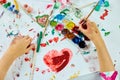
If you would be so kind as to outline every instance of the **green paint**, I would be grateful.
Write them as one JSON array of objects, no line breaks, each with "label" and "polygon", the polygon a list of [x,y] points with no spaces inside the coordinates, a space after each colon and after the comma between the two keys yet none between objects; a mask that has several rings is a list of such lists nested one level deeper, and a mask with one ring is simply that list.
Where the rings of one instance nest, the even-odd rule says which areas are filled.
[{"label": "green paint", "polygon": [[53,20],[51,22],[50,20],[50,24],[53,28],[54,27],[57,25],[57,22]]},{"label": "green paint", "polygon": [[66,14],[71,10],[67,9],[65,9],[61,11],[60,14],[68,15]]},{"label": "green paint", "polygon": [[119,27],[120,29],[120,24]]},{"label": "green paint", "polygon": [[104,36],[108,36],[110,33],[111,32],[105,32]]},{"label": "green paint", "polygon": [[99,11],[101,7],[100,5],[97,5],[95,9],[95,11]]},{"label": "green paint", "polygon": [[75,13],[74,14],[76,18],[81,18],[83,15],[81,11],[82,10],[76,9]]},{"label": "green paint", "polygon": [[83,52],[84,55],[91,53],[89,52]]},{"label": "green paint", "polygon": [[4,8],[8,8],[11,4],[11,2],[7,2],[9,3],[3,5]]},{"label": "green paint", "polygon": [[56,2],[53,8],[54,9],[60,9],[58,8],[62,5],[61,4],[60,2]]},{"label": "green paint", "polygon": [[55,30],[54,29],[51,31],[52,35],[56,34],[55,33]]},{"label": "green paint", "polygon": [[97,51],[97,49],[94,49],[94,51]]},{"label": "green paint", "polygon": [[101,31],[105,31],[104,27],[103,29],[102,27]]},{"label": "green paint", "polygon": [[109,7],[109,2],[107,1],[104,2],[104,7]]},{"label": "green paint", "polygon": [[49,45],[49,44],[46,40],[46,44]]},{"label": "green paint", "polygon": [[[49,15],[44,15],[40,16],[36,16],[36,18],[37,22],[40,26],[45,27],[46,23],[47,19],[48,19]],[[46,20],[42,20],[42,19],[46,19]]]},{"label": "green paint", "polygon": [[61,34],[57,34],[60,36],[61,36]]},{"label": "green paint", "polygon": [[45,36],[49,35],[47,34],[46,32]]}]

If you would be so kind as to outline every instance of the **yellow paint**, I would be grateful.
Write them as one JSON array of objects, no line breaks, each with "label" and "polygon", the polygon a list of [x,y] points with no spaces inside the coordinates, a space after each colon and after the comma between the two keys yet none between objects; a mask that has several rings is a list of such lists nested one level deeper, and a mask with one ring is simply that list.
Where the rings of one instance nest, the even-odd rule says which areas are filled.
[{"label": "yellow paint", "polygon": [[66,19],[65,19],[62,21],[64,24],[68,24],[70,21]]},{"label": "yellow paint", "polygon": [[75,26],[75,25],[71,20],[66,26],[67,29],[72,30]]},{"label": "yellow paint", "polygon": [[55,80],[56,76],[55,75],[51,75],[53,76],[49,79],[51,80]]},{"label": "yellow paint", "polygon": [[80,75],[80,71],[79,70],[76,74],[75,72],[72,76],[71,75],[69,79],[72,80],[76,78]]},{"label": "yellow paint", "polygon": [[14,0],[14,2],[16,10],[20,11],[19,10],[19,6],[16,0]]}]

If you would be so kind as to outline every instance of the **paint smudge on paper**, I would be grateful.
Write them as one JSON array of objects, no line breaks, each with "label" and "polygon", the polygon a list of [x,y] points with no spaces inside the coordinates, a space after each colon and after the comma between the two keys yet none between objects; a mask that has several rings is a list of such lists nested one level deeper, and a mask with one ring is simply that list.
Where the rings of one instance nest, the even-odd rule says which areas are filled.
[{"label": "paint smudge on paper", "polygon": [[112,32],[108,31],[110,32],[105,32],[104,35],[105,36],[111,35],[109,34]]},{"label": "paint smudge on paper", "polygon": [[49,79],[51,80],[55,80],[56,78],[56,76],[55,75],[51,75],[53,76]]},{"label": "paint smudge on paper", "polygon": [[48,4],[46,8],[47,9],[51,8],[53,5],[52,4]]},{"label": "paint smudge on paper", "polygon": [[37,72],[41,69],[38,68],[36,68],[36,72]]},{"label": "paint smudge on paper", "polygon": [[108,10],[106,9],[105,8],[104,12],[100,17],[100,19],[105,20],[105,17],[108,16]]},{"label": "paint smudge on paper", "polygon": [[53,42],[56,43],[59,41],[59,37],[55,37],[51,39],[49,39],[49,40],[45,42],[40,44],[41,47],[46,47],[48,45],[52,44]]},{"label": "paint smudge on paper", "polygon": [[72,80],[78,77],[79,77],[80,73],[80,71],[79,71],[75,73],[71,76],[70,77],[69,79]]},{"label": "paint smudge on paper", "polygon": [[53,36],[55,33],[55,29],[51,29],[53,30],[51,32]]},{"label": "paint smudge on paper", "polygon": [[4,15],[4,11],[0,14],[0,18]]},{"label": "paint smudge on paper", "polygon": [[47,53],[44,57],[43,59],[45,64],[54,72],[58,72],[65,68],[66,65],[68,64],[72,57],[72,51],[70,49],[66,48],[65,48],[60,51],[60,52],[56,50],[52,50]]}]

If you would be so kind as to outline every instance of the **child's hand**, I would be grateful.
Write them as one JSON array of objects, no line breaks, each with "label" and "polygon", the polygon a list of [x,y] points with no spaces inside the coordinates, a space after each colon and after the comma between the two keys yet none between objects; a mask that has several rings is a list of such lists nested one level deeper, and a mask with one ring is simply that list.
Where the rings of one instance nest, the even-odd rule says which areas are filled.
[{"label": "child's hand", "polygon": [[84,21],[81,21],[80,23],[79,30],[91,40],[95,43],[97,43],[100,38],[101,40],[101,36],[96,24],[95,23],[88,20],[84,23]]},{"label": "child's hand", "polygon": [[11,43],[9,48],[8,49],[8,50],[12,56],[16,56],[14,57],[16,58],[22,55],[27,52],[28,52],[33,48],[35,48],[35,45],[30,43],[33,41],[31,40],[33,39],[28,36],[18,36],[16,37],[15,37]]}]

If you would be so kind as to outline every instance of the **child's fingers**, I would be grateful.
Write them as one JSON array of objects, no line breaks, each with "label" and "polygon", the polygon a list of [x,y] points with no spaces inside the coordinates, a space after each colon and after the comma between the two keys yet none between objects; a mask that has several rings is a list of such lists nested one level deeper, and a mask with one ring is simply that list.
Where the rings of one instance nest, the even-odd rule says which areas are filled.
[{"label": "child's fingers", "polygon": [[24,36],[24,39],[28,39],[31,38],[27,35],[28,36]]},{"label": "child's fingers", "polygon": [[35,44],[31,44],[27,49],[26,52],[28,52],[34,48],[35,48]]}]

